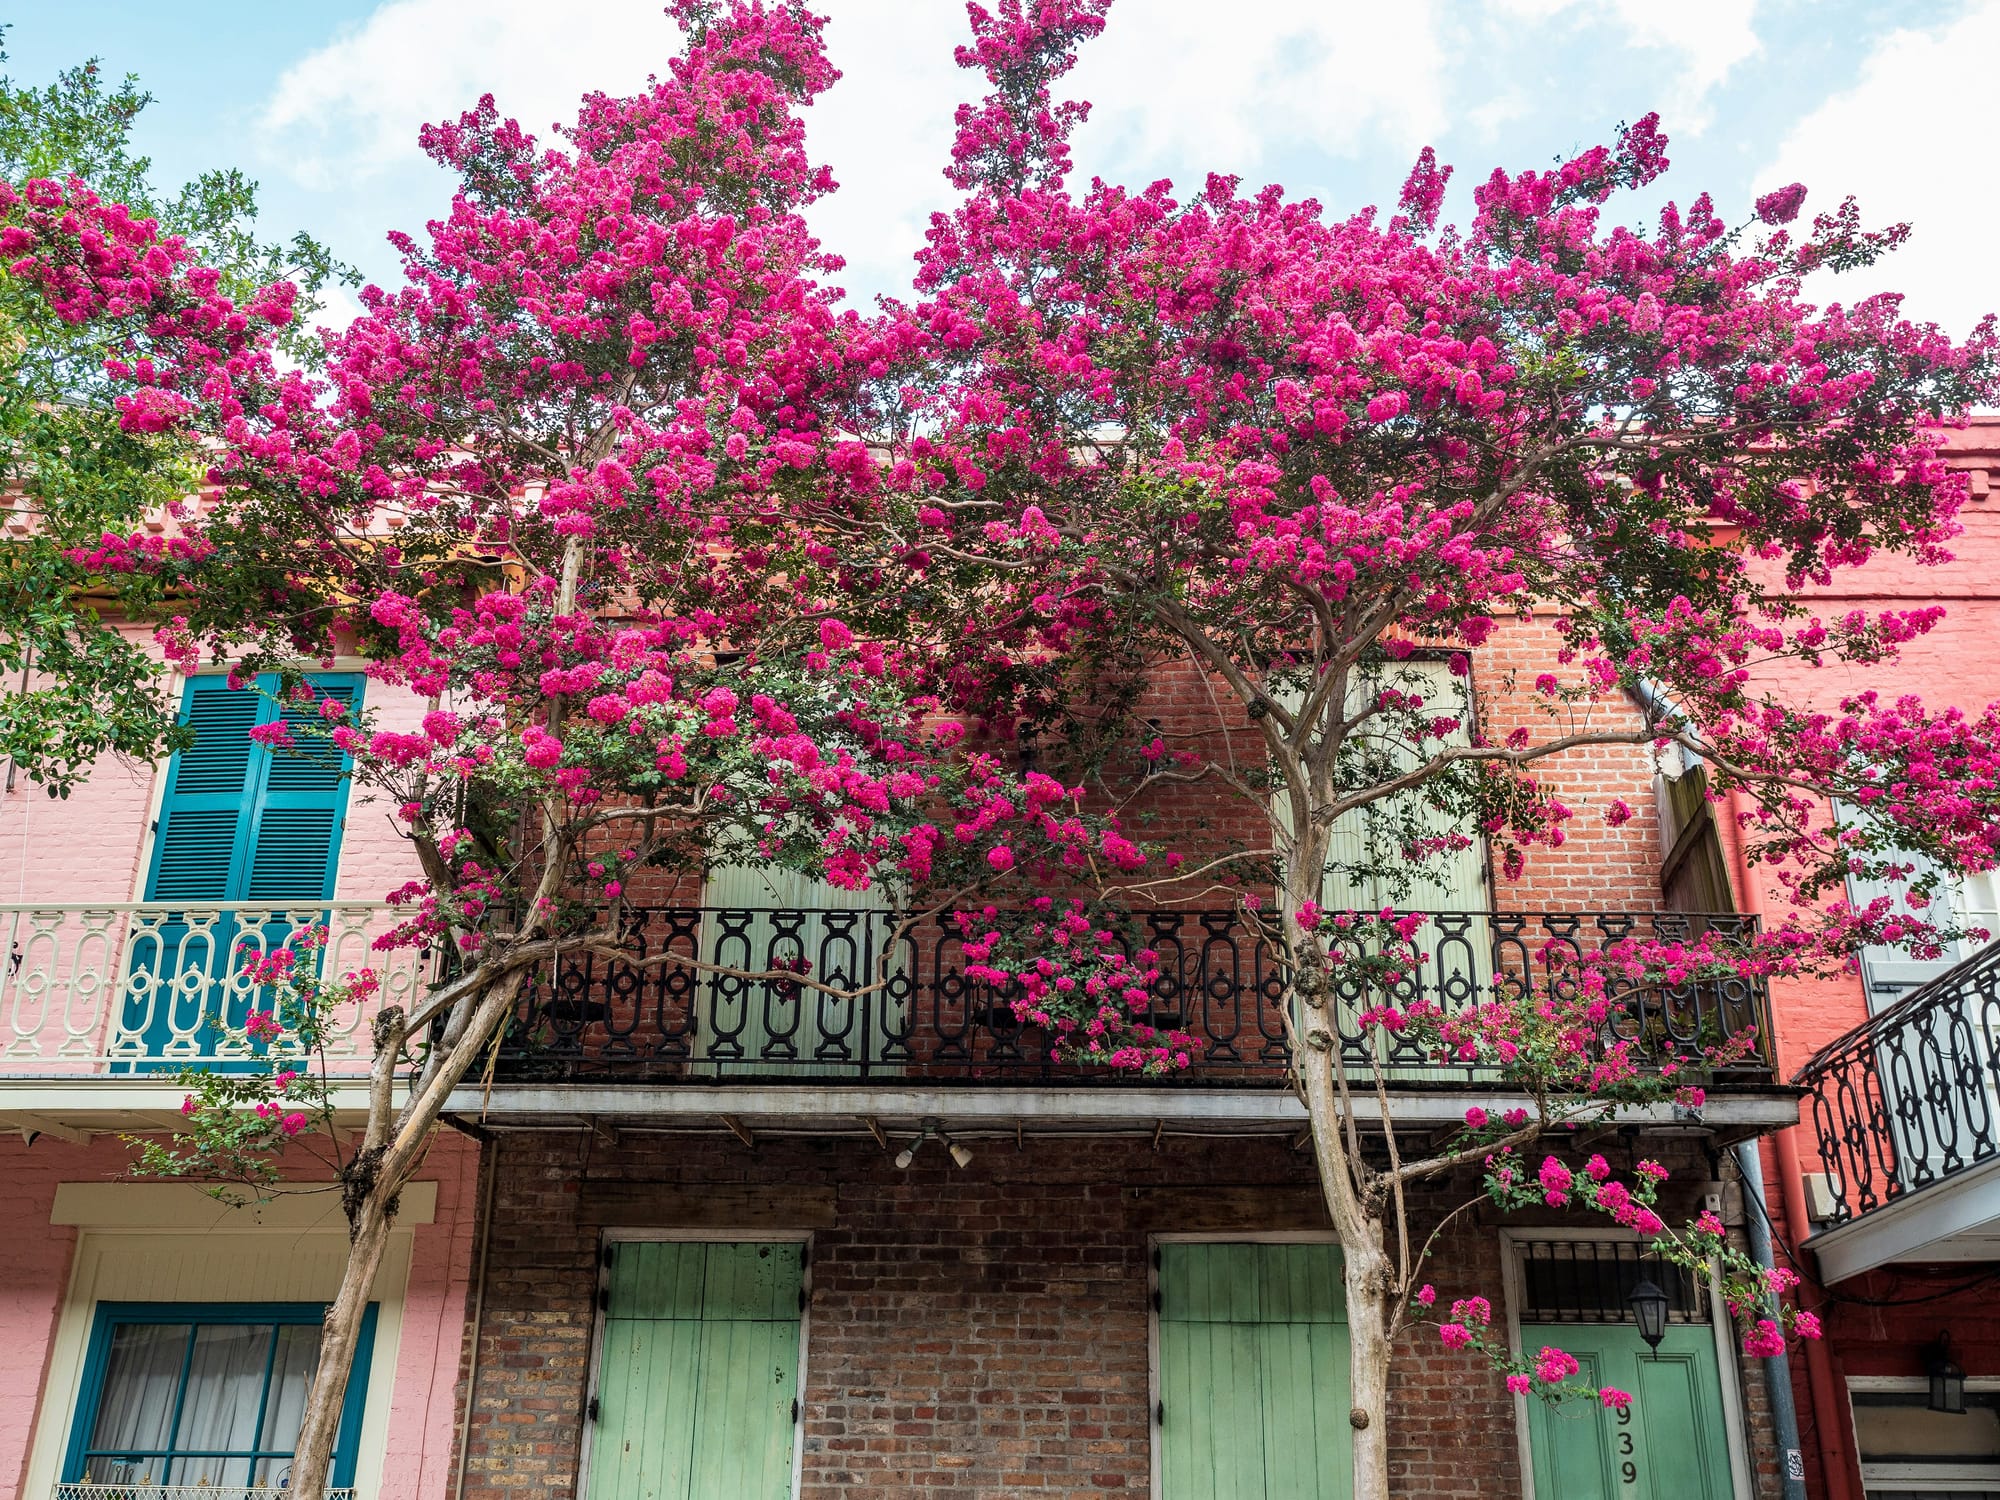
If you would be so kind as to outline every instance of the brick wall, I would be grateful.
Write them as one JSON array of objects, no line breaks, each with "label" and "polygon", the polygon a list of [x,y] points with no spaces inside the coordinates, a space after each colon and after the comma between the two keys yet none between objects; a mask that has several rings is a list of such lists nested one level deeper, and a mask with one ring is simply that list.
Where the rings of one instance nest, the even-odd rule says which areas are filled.
[{"label": "brick wall", "polygon": [[[906,1173],[868,1138],[765,1138],[752,1151],[731,1138],[553,1133],[508,1135],[495,1150],[496,1192],[468,1452],[467,1500],[561,1500],[576,1493],[601,1232],[608,1228],[698,1228],[741,1232],[814,1231],[801,1495],[807,1500],[1144,1494],[1150,1485],[1148,1233],[1321,1228],[1325,1221],[1308,1159],[1277,1140],[1143,1139],[978,1139],[972,1166],[958,1171],[933,1144]],[[1413,1500],[1506,1500],[1520,1491],[1513,1402],[1490,1370],[1416,1332],[1399,1352],[1392,1413],[1393,1492]],[[1500,1302],[1499,1239],[1477,1211],[1440,1241],[1429,1276],[1445,1299],[1480,1291]],[[1421,1201],[1420,1217],[1464,1200],[1461,1191]],[[1770,1441],[1760,1438],[1759,1466],[1770,1470]]]}]

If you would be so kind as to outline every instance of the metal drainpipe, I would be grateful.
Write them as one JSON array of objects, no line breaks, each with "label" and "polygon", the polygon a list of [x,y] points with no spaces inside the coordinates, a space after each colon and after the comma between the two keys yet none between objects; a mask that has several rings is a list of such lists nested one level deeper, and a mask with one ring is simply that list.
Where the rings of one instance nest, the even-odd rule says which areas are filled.
[{"label": "metal drainpipe", "polygon": [[[1828,1500],[1857,1500],[1858,1461],[1849,1455],[1850,1417],[1824,1339],[1803,1341],[1807,1369],[1809,1394],[1820,1462]],[[1791,1125],[1773,1134],[1781,1197],[1789,1230],[1796,1240],[1802,1240],[1810,1220],[1806,1210],[1802,1163],[1796,1140],[1800,1127]],[[1732,787],[1725,798],[1734,835],[1730,841],[1731,862],[1743,903],[1751,915],[1764,918],[1762,889],[1754,879],[1741,841],[1741,793]],[[1771,1009],[1770,1042],[1774,1062],[1780,1057],[1775,1003]],[[1795,1244],[1795,1258],[1802,1261],[1812,1253]]]},{"label": "metal drainpipe", "polygon": [[486,1287],[493,1201],[499,1171],[500,1137],[497,1133],[481,1144],[481,1163],[484,1173],[478,1219],[479,1249],[473,1279],[469,1321],[470,1343],[467,1359],[466,1394],[452,1488],[453,1500],[463,1500],[476,1403],[484,1293]]},{"label": "metal drainpipe", "polygon": [[[1789,1355],[1777,1355],[1763,1361],[1776,1441],[1780,1457],[1783,1500],[1807,1500]],[[1737,1144],[1735,1154],[1744,1193],[1751,1200],[1744,1218],[1752,1258],[1767,1271],[1776,1267],[1767,1217],[1759,1143],[1754,1139]]]}]

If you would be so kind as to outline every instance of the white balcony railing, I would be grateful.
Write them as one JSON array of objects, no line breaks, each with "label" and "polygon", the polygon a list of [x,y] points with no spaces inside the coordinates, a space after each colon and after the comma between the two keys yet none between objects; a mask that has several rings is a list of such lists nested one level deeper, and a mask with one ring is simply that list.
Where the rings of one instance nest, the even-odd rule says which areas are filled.
[{"label": "white balcony railing", "polygon": [[249,1011],[272,1003],[251,979],[257,960],[316,926],[328,929],[319,972],[330,977],[372,968],[382,984],[365,1004],[345,1006],[331,1017],[327,1060],[336,1073],[366,1073],[371,1018],[385,1005],[409,1005],[421,986],[423,960],[411,950],[375,953],[372,940],[392,926],[396,915],[385,903],[283,904],[235,902],[198,905],[124,903],[0,905],[0,1076],[169,1072],[186,1062],[243,1060],[249,1048],[219,1031],[218,1020],[239,1026]]}]

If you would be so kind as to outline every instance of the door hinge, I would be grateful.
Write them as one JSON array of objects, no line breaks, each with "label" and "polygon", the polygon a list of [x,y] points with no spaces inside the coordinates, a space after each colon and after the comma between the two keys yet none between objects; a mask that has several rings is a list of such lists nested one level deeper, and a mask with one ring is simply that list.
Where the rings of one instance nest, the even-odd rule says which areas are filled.
[{"label": "door hinge", "polygon": [[801,1410],[799,1401],[795,1396],[791,1403],[791,1420],[795,1424],[799,1421]]},{"label": "door hinge", "polygon": [[1153,1309],[1157,1313],[1163,1310],[1163,1300],[1161,1292],[1156,1289],[1151,1294],[1151,1301]]},{"label": "door hinge", "polygon": [[600,1415],[600,1402],[598,1397],[594,1396],[589,1399],[586,1409],[587,1420],[593,1424],[599,1421]]},{"label": "door hinge", "polygon": [[615,1246],[607,1245],[603,1248],[601,1262],[604,1268],[609,1269],[613,1264]]},{"label": "door hinge", "polygon": [[1155,1419],[1156,1425],[1164,1426],[1164,1400],[1156,1402],[1155,1414]]},{"label": "door hinge", "polygon": [[798,1306],[800,1311],[804,1312],[807,1308],[809,1304],[809,1295],[805,1288],[801,1287],[798,1294]]},{"label": "door hinge", "polygon": [[610,1296],[608,1288],[602,1288],[598,1294],[598,1305],[601,1310],[608,1312],[610,1307]]}]

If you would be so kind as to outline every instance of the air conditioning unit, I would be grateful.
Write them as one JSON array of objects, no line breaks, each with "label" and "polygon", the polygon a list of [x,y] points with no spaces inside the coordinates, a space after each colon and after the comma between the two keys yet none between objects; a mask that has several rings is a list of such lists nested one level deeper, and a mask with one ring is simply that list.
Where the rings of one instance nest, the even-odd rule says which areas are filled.
[{"label": "air conditioning unit", "polygon": [[1818,1224],[1832,1222],[1840,1216],[1840,1186],[1837,1178],[1832,1174],[1821,1172],[1807,1172],[1802,1175],[1808,1217]]}]

